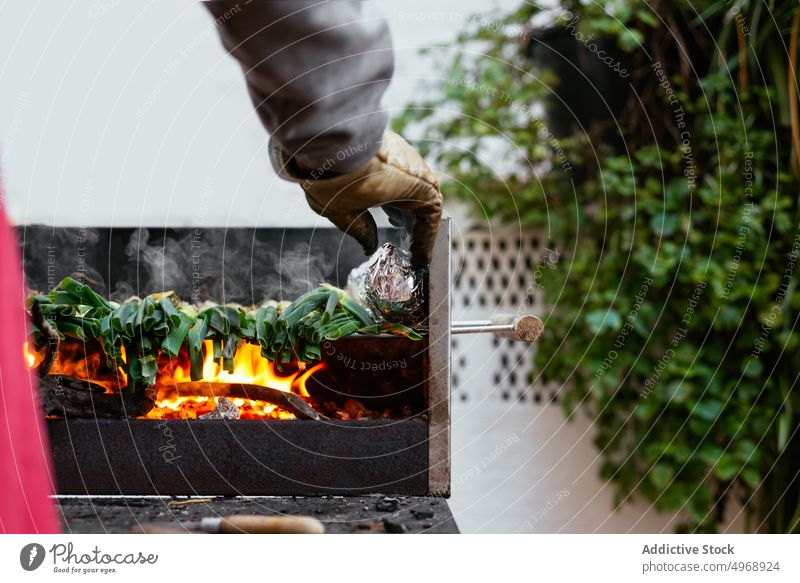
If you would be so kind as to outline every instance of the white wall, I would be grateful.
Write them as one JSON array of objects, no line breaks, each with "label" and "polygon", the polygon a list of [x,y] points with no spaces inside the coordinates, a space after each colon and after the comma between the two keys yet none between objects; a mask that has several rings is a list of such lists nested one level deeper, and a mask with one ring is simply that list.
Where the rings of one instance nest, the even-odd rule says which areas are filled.
[{"label": "white wall", "polygon": [[[0,29],[0,146],[9,214],[15,222],[84,225],[164,225],[313,225],[319,219],[307,209],[297,187],[277,179],[269,166],[265,149],[267,137],[252,108],[237,63],[224,53],[205,8],[194,2],[121,2],[117,0],[94,0],[90,2],[3,3]],[[426,12],[430,3],[418,2],[384,3],[397,48],[397,76],[384,100],[387,108],[398,109],[414,94],[416,79],[430,71],[430,64],[417,55],[418,46],[450,39],[454,30],[439,18],[413,18]],[[488,3],[439,1],[443,14]]]}]

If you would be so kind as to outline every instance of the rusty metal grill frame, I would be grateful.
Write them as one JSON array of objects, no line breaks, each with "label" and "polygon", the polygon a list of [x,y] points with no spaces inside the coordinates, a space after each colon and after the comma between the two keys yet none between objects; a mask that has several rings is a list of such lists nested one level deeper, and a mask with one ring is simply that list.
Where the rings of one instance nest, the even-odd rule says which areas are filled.
[{"label": "rusty metal grill frame", "polygon": [[[185,446],[186,464],[173,466],[157,459],[164,454],[164,427],[155,420],[48,419],[58,494],[127,495],[158,494],[245,495],[386,494],[449,496],[451,479],[450,422],[450,350],[451,220],[444,218],[437,236],[430,268],[428,362],[426,396],[428,417],[380,422],[336,422],[329,424],[311,421],[201,422],[176,420],[167,425]],[[41,280],[49,258],[25,255],[25,227],[20,227],[26,269],[30,280]],[[291,460],[302,454],[297,447],[305,442],[320,444],[321,449],[298,464],[299,474],[293,474]],[[99,268],[107,267],[111,281],[121,268],[110,257],[103,259],[100,248],[91,251],[101,258]],[[337,232],[338,252],[359,252],[353,241]],[[237,471],[237,484],[223,478],[215,468],[215,464]],[[57,233],[59,228],[37,227],[39,237]],[[288,236],[302,239],[304,230],[289,230]],[[341,268],[337,270],[336,283],[343,285]],[[347,428],[362,429],[345,438]],[[253,444],[252,448],[234,448],[243,442]],[[382,238],[396,238],[391,232],[382,232]],[[326,450],[323,444],[333,439],[336,443]],[[264,459],[277,464],[275,468],[266,467]],[[109,246],[113,236],[108,228]],[[337,457],[341,463],[328,463]],[[304,475],[314,479],[297,479]],[[317,480],[321,475],[327,482]]]},{"label": "rusty metal grill frame", "polygon": [[451,482],[451,445],[450,441],[451,423],[451,386],[451,324],[450,311],[451,267],[451,219],[443,217],[435,243],[430,268],[429,291],[429,335],[428,406],[429,410],[428,485],[428,494],[449,497]]}]

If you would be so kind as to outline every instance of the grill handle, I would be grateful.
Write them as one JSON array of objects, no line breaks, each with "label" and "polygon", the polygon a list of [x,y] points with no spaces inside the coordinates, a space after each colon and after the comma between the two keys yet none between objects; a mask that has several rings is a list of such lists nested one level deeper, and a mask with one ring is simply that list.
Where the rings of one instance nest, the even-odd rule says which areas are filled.
[{"label": "grill handle", "polygon": [[492,333],[500,337],[533,344],[541,335],[544,328],[541,318],[531,315],[498,314],[490,320],[468,321],[460,321],[451,323],[451,334]]}]

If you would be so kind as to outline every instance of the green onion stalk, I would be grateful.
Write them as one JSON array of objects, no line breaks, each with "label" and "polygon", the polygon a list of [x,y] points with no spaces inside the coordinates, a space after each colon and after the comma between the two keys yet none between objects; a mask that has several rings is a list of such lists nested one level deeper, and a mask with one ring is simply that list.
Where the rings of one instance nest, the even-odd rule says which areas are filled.
[{"label": "green onion stalk", "polygon": [[[414,340],[422,339],[416,331],[401,324],[375,322],[364,308],[344,291],[328,284],[324,284],[304,294],[281,311],[270,305],[247,310],[239,306],[215,305],[199,309],[183,303],[172,290],[118,303],[105,299],[87,285],[68,277],[47,295],[30,295],[27,306],[36,302],[61,339],[69,338],[83,341],[98,340],[111,370],[121,369],[129,378],[128,387],[155,384],[160,353],[176,358],[185,347],[189,359],[191,380],[202,380],[205,340],[211,341],[214,361],[227,371],[233,371],[235,354],[243,342],[258,344],[264,357],[280,366],[294,361],[315,362],[321,359],[321,344],[355,334],[400,334]],[[33,338],[39,348],[47,341],[46,333],[33,325]]]}]

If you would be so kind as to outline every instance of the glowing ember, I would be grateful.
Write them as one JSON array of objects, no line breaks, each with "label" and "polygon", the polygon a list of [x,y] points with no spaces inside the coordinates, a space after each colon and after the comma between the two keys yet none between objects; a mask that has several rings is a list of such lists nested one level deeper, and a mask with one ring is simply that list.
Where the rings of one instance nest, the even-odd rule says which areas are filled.
[{"label": "glowing ember", "polygon": [[[157,400],[155,406],[145,417],[153,419],[195,419],[214,410],[218,399],[214,397],[190,396],[181,396],[168,399]],[[230,399],[240,410],[240,419],[291,419],[296,418],[292,414],[281,410],[274,405],[252,400],[240,399]]]}]

